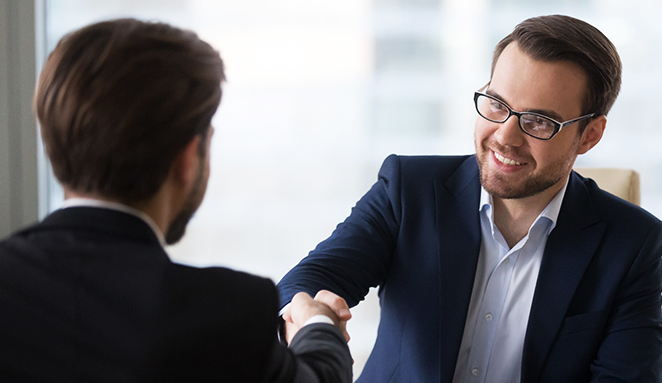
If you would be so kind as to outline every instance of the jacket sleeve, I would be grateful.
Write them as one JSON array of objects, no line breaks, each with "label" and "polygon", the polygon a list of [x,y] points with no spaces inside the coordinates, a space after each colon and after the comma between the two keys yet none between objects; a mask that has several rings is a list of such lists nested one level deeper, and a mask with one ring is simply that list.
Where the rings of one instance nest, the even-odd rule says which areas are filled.
[{"label": "jacket sleeve", "polygon": [[352,383],[352,359],[346,341],[340,332],[334,325],[323,324],[312,324],[304,327],[296,334],[289,348],[287,348],[274,340],[273,350],[267,369],[267,382],[272,383]]},{"label": "jacket sleeve", "polygon": [[662,317],[661,313],[662,273],[661,257],[662,253],[662,228],[659,221],[647,238],[629,270],[619,287],[619,292],[614,302],[603,339],[591,368],[593,382],[617,381],[638,382],[662,382]]},{"label": "jacket sleeve", "polygon": [[321,289],[327,289],[344,298],[350,307],[354,306],[366,296],[370,287],[375,287],[381,283],[389,269],[394,251],[399,225],[400,164],[398,156],[392,155],[385,160],[380,171],[378,180],[367,193],[363,196],[352,210],[350,216],[338,226],[329,238],[322,242],[305,258],[286,275],[282,278],[278,285],[282,307],[288,303],[296,293],[303,291],[313,296]]}]

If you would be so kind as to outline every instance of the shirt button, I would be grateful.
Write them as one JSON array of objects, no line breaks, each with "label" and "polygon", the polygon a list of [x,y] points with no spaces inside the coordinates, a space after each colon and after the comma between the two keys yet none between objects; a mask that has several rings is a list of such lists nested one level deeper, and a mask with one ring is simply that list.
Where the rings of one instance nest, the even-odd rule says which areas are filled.
[{"label": "shirt button", "polygon": [[480,370],[479,369],[474,367],[471,371],[472,375],[477,376],[480,374]]},{"label": "shirt button", "polygon": [[487,313],[485,316],[485,320],[488,321],[492,321],[493,317],[494,316],[490,313]]}]

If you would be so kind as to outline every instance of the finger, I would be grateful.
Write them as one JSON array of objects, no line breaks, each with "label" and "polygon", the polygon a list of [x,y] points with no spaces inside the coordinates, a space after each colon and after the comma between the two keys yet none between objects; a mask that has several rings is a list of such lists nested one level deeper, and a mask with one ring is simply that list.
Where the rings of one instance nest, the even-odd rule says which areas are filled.
[{"label": "finger", "polygon": [[293,321],[291,310],[291,305],[290,305],[283,314],[282,317],[285,322],[292,323]]},{"label": "finger", "polygon": [[345,300],[336,294],[326,290],[320,290],[315,296],[314,300],[325,304],[332,308],[338,317],[339,319],[338,327],[348,343],[351,337],[346,329],[346,324],[349,319],[351,319],[351,313]]},{"label": "finger", "polygon": [[291,321],[301,327],[307,320],[316,315],[325,315],[332,319],[335,322],[339,321],[333,309],[324,303],[313,300],[310,295],[304,292],[300,292],[293,297],[288,310],[290,311]]},{"label": "finger", "polygon": [[292,301],[293,302],[296,300],[304,300],[302,301],[310,300],[312,299],[310,295],[308,293],[304,292],[299,292],[293,296]]},{"label": "finger", "polygon": [[345,321],[350,320],[352,316],[348,306],[345,300],[341,297],[336,294],[331,292],[327,290],[320,290],[316,295],[314,299],[319,302],[323,303],[329,306],[336,314],[341,321]]},{"label": "finger", "polygon": [[348,342],[349,342],[351,338],[349,334],[346,329],[346,321],[341,321],[340,323],[339,321],[338,327],[341,332],[343,335],[347,343]]},{"label": "finger", "polygon": [[352,315],[349,309],[347,308],[343,308],[336,311],[337,316],[338,314],[339,319],[346,322],[352,318]]},{"label": "finger", "polygon": [[294,323],[285,321],[285,335],[287,342],[288,345],[291,344],[294,337],[295,336],[299,329]]}]

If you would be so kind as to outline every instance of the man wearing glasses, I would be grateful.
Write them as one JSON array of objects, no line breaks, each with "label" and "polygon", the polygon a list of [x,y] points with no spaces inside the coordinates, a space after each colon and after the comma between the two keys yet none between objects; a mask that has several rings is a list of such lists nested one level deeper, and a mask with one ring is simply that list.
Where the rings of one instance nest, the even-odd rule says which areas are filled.
[{"label": "man wearing glasses", "polygon": [[328,289],[343,297],[350,307],[359,303],[371,287],[379,286],[381,317],[376,344],[358,382],[582,382],[595,381],[660,382],[662,370],[661,274],[662,223],[650,214],[599,189],[595,183],[571,171],[576,158],[599,143],[606,125],[606,117],[620,89],[621,63],[613,44],[598,30],[581,20],[559,15],[527,19],[496,46],[490,82],[473,96],[478,115],[475,127],[475,156],[389,156],[383,164],[377,183],[357,204],[349,217],[278,284],[284,304],[297,292]]}]

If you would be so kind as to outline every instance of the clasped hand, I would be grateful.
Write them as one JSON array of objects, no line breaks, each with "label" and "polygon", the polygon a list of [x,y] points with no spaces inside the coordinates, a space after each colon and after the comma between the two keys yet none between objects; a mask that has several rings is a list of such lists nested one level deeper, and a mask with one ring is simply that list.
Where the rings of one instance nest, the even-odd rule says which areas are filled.
[{"label": "clasped hand", "polygon": [[289,345],[297,333],[309,319],[317,315],[324,315],[330,318],[334,324],[342,333],[348,342],[350,337],[346,330],[346,323],[352,317],[348,306],[345,300],[339,296],[327,290],[320,290],[313,299],[306,292],[301,292],[295,295],[286,311],[282,316],[285,322],[286,338]]}]

